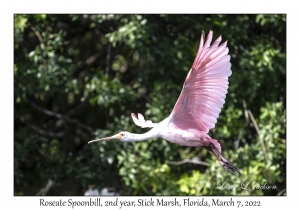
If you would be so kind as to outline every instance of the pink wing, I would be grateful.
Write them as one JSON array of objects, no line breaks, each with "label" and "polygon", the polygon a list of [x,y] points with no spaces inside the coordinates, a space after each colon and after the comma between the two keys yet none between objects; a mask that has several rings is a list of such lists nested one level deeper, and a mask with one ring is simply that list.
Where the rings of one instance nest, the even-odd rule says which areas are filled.
[{"label": "pink wing", "polygon": [[204,44],[205,35],[203,31],[200,41],[200,44],[197,55],[194,61],[192,68],[188,74],[179,97],[171,114],[170,126],[195,133],[196,135],[200,131],[207,133],[210,129],[215,127],[216,122],[222,107],[225,102],[225,99],[228,87],[228,78],[231,74],[230,66],[231,67],[229,52],[228,48],[226,47],[227,41],[219,45],[221,40],[221,36],[217,38],[215,42],[210,46],[213,34],[211,30]]}]

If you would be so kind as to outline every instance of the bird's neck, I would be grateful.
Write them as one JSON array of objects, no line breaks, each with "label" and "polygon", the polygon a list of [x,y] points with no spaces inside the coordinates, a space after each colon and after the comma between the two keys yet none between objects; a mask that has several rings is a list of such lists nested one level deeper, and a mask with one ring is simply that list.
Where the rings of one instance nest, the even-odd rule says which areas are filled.
[{"label": "bird's neck", "polygon": [[134,142],[145,141],[152,138],[156,138],[159,137],[158,133],[154,130],[156,129],[151,129],[151,130],[145,133],[141,134],[130,133],[130,135],[128,139],[126,140],[123,141],[125,142]]}]

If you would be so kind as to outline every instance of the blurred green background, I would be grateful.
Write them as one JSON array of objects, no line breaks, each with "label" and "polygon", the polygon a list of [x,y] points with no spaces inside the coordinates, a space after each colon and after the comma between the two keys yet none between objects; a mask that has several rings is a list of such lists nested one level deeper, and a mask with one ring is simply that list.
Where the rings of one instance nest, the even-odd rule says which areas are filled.
[{"label": "blurred green background", "polygon": [[[29,15],[15,14],[14,19],[14,195],[83,195],[86,190],[95,188],[100,190],[104,188],[121,195],[286,195],[286,15],[151,15],[147,14],[137,15],[96,15],[67,15],[43,14]],[[213,41],[222,34],[222,41],[228,40],[228,46],[232,64],[232,75],[229,79],[229,88],[225,103],[215,128],[208,133],[211,137],[219,140],[225,157],[241,170],[241,176],[237,177],[233,176],[222,168],[212,155],[202,148],[186,147],[170,143],[162,139],[154,139],[139,143],[103,142],[87,145],[87,141],[114,134],[122,130],[137,133],[142,133],[148,130],[136,126],[131,119],[130,113],[143,113],[146,119],[159,122],[169,115],[180,93],[183,83],[196,55],[202,30],[207,33],[211,28],[214,33]],[[181,160],[203,161],[209,164],[173,164]],[[276,186],[276,189],[252,189],[256,184]],[[224,189],[225,186],[237,186],[236,190]],[[241,189],[248,183],[247,189]]]}]

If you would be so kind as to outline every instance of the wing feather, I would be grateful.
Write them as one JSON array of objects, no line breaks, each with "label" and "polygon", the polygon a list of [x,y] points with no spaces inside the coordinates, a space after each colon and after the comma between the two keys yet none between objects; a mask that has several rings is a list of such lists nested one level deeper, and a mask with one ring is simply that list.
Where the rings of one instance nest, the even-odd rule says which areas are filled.
[{"label": "wing feather", "polygon": [[210,31],[205,42],[205,35],[202,31],[199,48],[191,70],[188,74],[179,97],[170,116],[170,125],[179,129],[188,130],[199,132],[199,131],[207,133],[212,128],[214,128],[220,113],[222,107],[225,102],[228,86],[228,78],[231,74],[231,70],[230,55],[228,55],[227,41],[221,44],[221,35],[216,39],[212,45],[210,45],[212,40],[213,32]]}]

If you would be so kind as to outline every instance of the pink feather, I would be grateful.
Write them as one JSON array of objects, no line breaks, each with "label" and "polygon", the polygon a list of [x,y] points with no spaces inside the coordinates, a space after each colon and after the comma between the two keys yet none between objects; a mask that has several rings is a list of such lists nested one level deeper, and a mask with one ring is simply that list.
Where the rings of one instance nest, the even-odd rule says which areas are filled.
[{"label": "pink feather", "polygon": [[190,129],[207,133],[210,129],[215,127],[216,122],[222,107],[225,102],[225,99],[228,87],[228,78],[231,74],[231,69],[230,57],[228,54],[228,48],[226,47],[227,41],[220,45],[221,40],[221,36],[217,38],[215,42],[211,45],[210,44],[212,40],[212,31],[210,31],[204,44],[203,43],[205,38],[204,31],[202,34],[198,51],[192,67],[186,79],[181,93],[177,101],[171,114],[170,126],[172,126],[184,130]]}]

